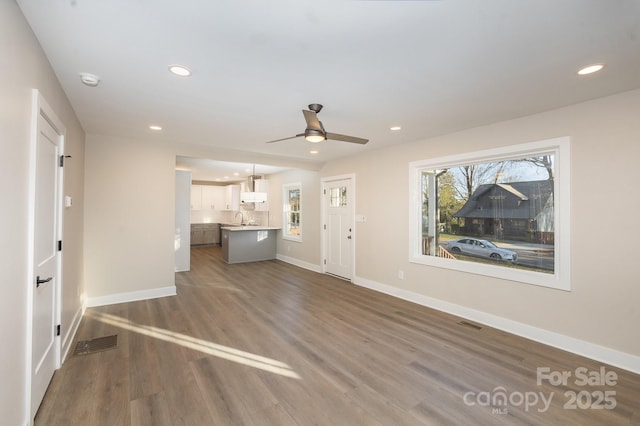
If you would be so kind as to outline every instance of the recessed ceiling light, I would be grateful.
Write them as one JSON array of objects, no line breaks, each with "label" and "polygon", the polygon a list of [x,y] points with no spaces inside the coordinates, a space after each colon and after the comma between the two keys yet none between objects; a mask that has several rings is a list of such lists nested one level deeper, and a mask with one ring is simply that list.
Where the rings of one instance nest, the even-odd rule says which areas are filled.
[{"label": "recessed ceiling light", "polygon": [[191,76],[191,71],[187,68],[183,66],[179,65],[172,65],[168,67],[169,71],[175,75],[183,77],[186,77]]},{"label": "recessed ceiling light", "polygon": [[90,87],[95,87],[99,85],[100,79],[99,77],[93,74],[87,73],[80,73],[81,82],[86,85]]},{"label": "recessed ceiling light", "polygon": [[394,131],[398,131],[401,130],[401,127],[399,126],[394,126],[390,127],[390,130]]},{"label": "recessed ceiling light", "polygon": [[588,66],[587,66],[580,69],[577,73],[579,75],[586,75],[594,73],[599,71],[603,69],[604,68],[604,64],[593,64]]},{"label": "recessed ceiling light", "polygon": [[151,125],[150,124],[149,129],[156,131],[159,131],[163,129],[161,128],[163,127],[155,125]]},{"label": "recessed ceiling light", "polygon": [[310,154],[317,154],[320,152],[317,150],[310,150],[310,152],[309,150]]},{"label": "recessed ceiling light", "polygon": [[239,172],[234,172],[233,175],[235,176],[239,176],[240,175]]}]

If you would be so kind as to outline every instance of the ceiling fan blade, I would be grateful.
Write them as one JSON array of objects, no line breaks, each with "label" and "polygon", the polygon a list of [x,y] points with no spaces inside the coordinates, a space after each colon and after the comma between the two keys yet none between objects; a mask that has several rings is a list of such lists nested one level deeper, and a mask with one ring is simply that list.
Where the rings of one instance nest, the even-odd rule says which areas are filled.
[{"label": "ceiling fan blade", "polygon": [[304,117],[307,123],[307,129],[312,129],[324,132],[322,125],[318,119],[317,116],[316,112],[307,110],[303,110]]},{"label": "ceiling fan blade", "polygon": [[332,140],[342,141],[347,142],[361,144],[365,144],[369,141],[366,139],[350,136],[332,133],[327,132],[326,134],[326,138]]},{"label": "ceiling fan blade", "polygon": [[294,139],[299,137],[304,136],[304,133],[303,133],[290,137],[289,137],[273,140],[266,142],[267,143],[271,143],[283,141],[291,139]]}]

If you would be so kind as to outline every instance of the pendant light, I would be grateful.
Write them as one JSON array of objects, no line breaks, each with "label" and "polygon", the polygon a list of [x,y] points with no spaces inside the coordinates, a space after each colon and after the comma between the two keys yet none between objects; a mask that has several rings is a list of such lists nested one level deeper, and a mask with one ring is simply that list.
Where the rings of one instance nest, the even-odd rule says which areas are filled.
[{"label": "pendant light", "polygon": [[241,192],[241,203],[262,203],[266,202],[267,198],[267,192],[255,192],[255,181],[262,178],[255,175],[255,163],[253,166],[253,174],[249,178],[248,185],[249,183],[249,192]]}]

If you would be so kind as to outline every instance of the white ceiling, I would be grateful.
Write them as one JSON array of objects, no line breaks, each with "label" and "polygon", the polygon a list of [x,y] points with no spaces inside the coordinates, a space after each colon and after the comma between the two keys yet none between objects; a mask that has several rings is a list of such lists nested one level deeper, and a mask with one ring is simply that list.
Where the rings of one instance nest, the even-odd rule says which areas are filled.
[{"label": "white ceiling", "polygon": [[193,180],[217,182],[221,184],[235,183],[243,181],[247,182],[249,175],[256,175],[265,177],[269,175],[287,170],[287,167],[282,167],[258,164],[220,161],[208,159],[179,156],[176,159],[176,169],[181,170],[191,171]]},{"label": "white ceiling", "polygon": [[[526,115],[640,87],[640,0],[455,0],[428,1],[186,0],[17,0],[44,49],[86,132],[144,140],[167,140],[175,143],[198,144],[318,162]],[[367,146],[331,141],[313,145],[300,138],[268,145],[264,142],[301,133],[306,125],[300,110],[315,102],[326,106],[319,116],[327,131],[371,139]],[[596,62],[607,63],[603,72],[578,78],[577,68]],[[184,64],[194,72],[190,78],[173,77],[166,69],[171,64]],[[102,79],[98,87],[90,88],[79,82],[82,71],[95,74]],[[148,128],[152,123],[164,127],[160,133]],[[402,131],[389,131],[391,125],[402,125]],[[319,154],[309,154],[311,148],[319,149]]]}]

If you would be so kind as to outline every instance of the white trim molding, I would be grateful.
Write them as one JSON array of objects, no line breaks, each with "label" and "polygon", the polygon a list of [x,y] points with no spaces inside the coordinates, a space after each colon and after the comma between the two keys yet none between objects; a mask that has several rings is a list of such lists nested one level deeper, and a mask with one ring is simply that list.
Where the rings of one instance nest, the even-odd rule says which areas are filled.
[{"label": "white trim molding", "polygon": [[[409,184],[410,196],[408,201],[409,215],[409,262],[493,277],[567,291],[571,291],[570,182],[570,137],[559,137],[557,138],[438,158],[409,162]],[[445,170],[466,165],[515,160],[549,154],[553,154],[555,174],[553,181],[554,268],[553,273],[541,272],[521,268],[464,261],[431,255],[423,254],[422,209],[423,199],[421,175],[425,171]]]},{"label": "white trim molding", "polygon": [[[302,242],[303,234],[302,235],[303,223],[303,201],[302,186],[301,182],[297,182],[293,183],[287,183],[282,185],[282,197],[283,201],[282,222],[282,226],[281,239],[290,241]],[[291,206],[290,204],[289,193],[293,190],[298,190],[299,194],[298,207],[298,228],[300,232],[298,235],[287,234],[290,225],[289,220],[289,215]]]},{"label": "white trim molding", "polygon": [[75,313],[69,328],[69,330],[65,330],[64,337],[62,343],[61,358],[62,364],[66,360],[72,344],[80,324],[85,311],[84,303]]},{"label": "white trim molding", "polygon": [[[33,374],[35,367],[33,355],[34,323],[34,305],[35,297],[34,284],[35,278],[36,198],[36,179],[37,149],[40,117],[47,121],[57,134],[58,155],[64,156],[65,150],[66,127],[55,111],[48,103],[38,89],[31,89],[31,95],[32,99],[29,150],[28,212],[27,225],[27,281],[25,285],[27,297],[26,321],[26,364],[26,376],[24,392],[25,404],[23,408],[31,426],[37,409],[34,405],[32,393],[34,385],[33,380]],[[53,296],[55,300],[54,313],[54,324],[61,324],[63,276],[62,260],[65,253],[61,251],[56,254],[55,276],[57,281]],[[57,238],[62,239],[64,224],[63,194],[64,190],[64,172],[63,168],[58,168],[56,188],[56,216],[54,223]],[[55,370],[62,365],[61,356],[61,336],[55,336],[52,350],[55,354]]]},{"label": "white trim molding", "polygon": [[307,262],[291,257],[285,256],[281,254],[277,254],[275,259],[291,264],[295,266],[315,272],[322,273],[322,269],[321,265],[319,265]]},{"label": "white trim molding", "polygon": [[175,296],[177,293],[175,285],[164,287],[137,291],[124,293],[120,293],[96,297],[87,297],[86,307],[93,307],[144,300],[171,296]]},{"label": "white trim molding", "polygon": [[321,177],[321,185],[320,195],[321,215],[320,229],[321,241],[321,272],[326,274],[327,270],[325,259],[328,257],[327,235],[325,226],[328,222],[327,203],[327,197],[326,190],[329,183],[334,181],[347,180],[351,180],[351,200],[354,200],[350,203],[351,215],[351,220],[350,227],[352,230],[352,250],[350,262],[351,270],[348,277],[340,277],[351,281],[355,275],[357,236],[355,221],[357,198],[357,185],[355,172],[341,175]]},{"label": "white trim molding", "polygon": [[445,301],[356,276],[353,281],[354,284],[440,311],[457,316],[550,346],[636,373],[640,375],[640,356],[627,353],[533,326]]}]

